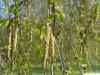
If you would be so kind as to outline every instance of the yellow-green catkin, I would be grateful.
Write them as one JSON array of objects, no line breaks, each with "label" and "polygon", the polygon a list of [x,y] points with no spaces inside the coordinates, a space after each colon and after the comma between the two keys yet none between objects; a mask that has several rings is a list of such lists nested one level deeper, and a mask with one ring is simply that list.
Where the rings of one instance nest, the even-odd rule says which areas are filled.
[{"label": "yellow-green catkin", "polygon": [[9,26],[8,29],[8,35],[9,33],[8,38],[8,58],[10,58],[11,45],[12,33],[12,26]]},{"label": "yellow-green catkin", "polygon": [[45,36],[46,45],[45,50],[44,63],[44,70],[46,70],[47,66],[48,53],[50,40],[50,29],[49,24],[51,23],[48,23],[47,26],[48,31],[46,37]]},{"label": "yellow-green catkin", "polygon": [[17,45],[17,44],[18,32],[18,26],[15,31],[14,40],[14,49],[13,49],[15,53]]},{"label": "yellow-green catkin", "polygon": [[54,44],[55,39],[52,33],[51,34],[51,43],[52,53],[51,56],[53,62],[55,58],[55,42]]}]

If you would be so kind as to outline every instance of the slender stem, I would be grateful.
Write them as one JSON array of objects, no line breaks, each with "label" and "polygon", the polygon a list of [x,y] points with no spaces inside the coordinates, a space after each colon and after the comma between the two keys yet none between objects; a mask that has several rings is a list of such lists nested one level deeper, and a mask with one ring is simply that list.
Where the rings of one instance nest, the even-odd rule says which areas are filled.
[{"label": "slender stem", "polygon": [[[61,51],[60,51],[56,40],[55,39],[55,43],[57,50],[57,52],[59,56],[61,64],[62,73],[63,73],[64,69],[64,65],[62,56]],[[62,74],[62,75],[63,75],[64,74]]]}]

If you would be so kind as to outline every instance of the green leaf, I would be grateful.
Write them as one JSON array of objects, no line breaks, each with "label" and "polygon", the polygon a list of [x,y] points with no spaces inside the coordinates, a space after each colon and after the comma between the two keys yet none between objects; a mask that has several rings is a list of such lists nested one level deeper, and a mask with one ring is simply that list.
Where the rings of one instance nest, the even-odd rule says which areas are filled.
[{"label": "green leaf", "polygon": [[61,22],[64,22],[65,18],[65,15],[63,9],[59,7],[56,7],[57,13],[58,18],[59,17]]},{"label": "green leaf", "polygon": [[0,26],[5,26],[5,27],[9,24],[9,20],[7,19],[1,19],[0,22]]},{"label": "green leaf", "polygon": [[54,2],[59,2],[61,0],[54,0]]},{"label": "green leaf", "polygon": [[11,4],[10,11],[15,14],[16,14],[18,9],[16,7],[14,3],[12,6]]},{"label": "green leaf", "polygon": [[40,37],[41,39],[45,36],[47,32],[47,28],[45,27],[43,27],[41,31],[41,36]]},{"label": "green leaf", "polygon": [[38,40],[39,38],[40,40],[41,33],[39,29],[35,28],[33,32],[34,37]]},{"label": "green leaf", "polygon": [[48,4],[50,4],[52,0],[48,0]]},{"label": "green leaf", "polygon": [[64,22],[65,18],[65,14],[64,13],[60,13],[60,21],[63,22]]},{"label": "green leaf", "polygon": [[43,28],[43,24],[39,23],[37,24],[36,25],[37,29],[41,30]]},{"label": "green leaf", "polygon": [[39,58],[41,54],[41,52],[42,46],[40,45],[36,45],[35,48],[35,54],[36,58]]},{"label": "green leaf", "polygon": [[53,20],[55,16],[56,15],[52,13],[52,14],[49,15],[49,19],[52,20]]},{"label": "green leaf", "polygon": [[98,33],[96,37],[99,38],[100,38],[100,32],[99,35]]},{"label": "green leaf", "polygon": [[83,57],[79,57],[79,60],[84,61],[85,59]]}]

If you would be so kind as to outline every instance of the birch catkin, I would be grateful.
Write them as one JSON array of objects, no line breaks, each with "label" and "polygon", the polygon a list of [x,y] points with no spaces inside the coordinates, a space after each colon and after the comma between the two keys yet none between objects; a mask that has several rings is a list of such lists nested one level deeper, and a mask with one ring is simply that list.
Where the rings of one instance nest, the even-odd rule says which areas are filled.
[{"label": "birch catkin", "polygon": [[12,32],[12,26],[9,26],[8,29],[8,35],[9,33],[8,38],[8,58],[10,58],[11,45]]},{"label": "birch catkin", "polygon": [[18,33],[18,26],[15,31],[14,40],[14,49],[13,49],[15,53],[17,45]]},{"label": "birch catkin", "polygon": [[52,54],[51,59],[52,57],[52,61],[54,61],[55,57],[55,46],[54,42],[55,40],[53,34],[51,32],[51,42]]},{"label": "birch catkin", "polygon": [[44,64],[44,68],[46,71],[47,64],[48,52],[49,48],[50,36],[50,28],[48,23],[47,26],[48,32],[45,38],[46,44],[45,51]]}]

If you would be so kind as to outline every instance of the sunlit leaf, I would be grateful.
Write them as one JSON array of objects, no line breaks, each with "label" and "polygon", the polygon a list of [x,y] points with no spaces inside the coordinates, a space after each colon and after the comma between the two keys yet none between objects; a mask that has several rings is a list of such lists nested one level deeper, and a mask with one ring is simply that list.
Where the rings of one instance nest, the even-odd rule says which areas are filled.
[{"label": "sunlit leaf", "polygon": [[57,16],[60,18],[60,22],[64,22],[65,18],[65,15],[62,8],[58,7],[56,7],[57,12]]},{"label": "sunlit leaf", "polygon": [[7,19],[1,19],[0,22],[0,26],[5,26],[5,27],[9,24],[9,20]]},{"label": "sunlit leaf", "polygon": [[42,46],[40,45],[36,45],[35,48],[35,54],[36,58],[39,58],[41,54],[41,52]]},{"label": "sunlit leaf", "polygon": [[41,39],[45,36],[47,32],[47,28],[43,27],[41,31],[41,36],[40,37]]}]

